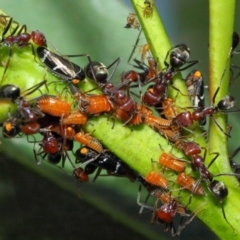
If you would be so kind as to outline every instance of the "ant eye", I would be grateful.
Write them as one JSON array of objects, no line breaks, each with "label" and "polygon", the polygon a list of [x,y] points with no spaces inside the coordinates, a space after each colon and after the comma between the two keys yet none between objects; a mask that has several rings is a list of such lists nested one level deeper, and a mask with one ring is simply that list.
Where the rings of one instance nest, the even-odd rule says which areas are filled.
[{"label": "ant eye", "polygon": [[[108,78],[108,74],[109,74],[107,69],[105,65],[99,62],[93,61],[92,62],[86,65],[84,69],[86,76],[93,80],[95,80],[95,82],[100,84],[104,84],[106,83]],[[92,71],[93,68],[94,74]]]}]

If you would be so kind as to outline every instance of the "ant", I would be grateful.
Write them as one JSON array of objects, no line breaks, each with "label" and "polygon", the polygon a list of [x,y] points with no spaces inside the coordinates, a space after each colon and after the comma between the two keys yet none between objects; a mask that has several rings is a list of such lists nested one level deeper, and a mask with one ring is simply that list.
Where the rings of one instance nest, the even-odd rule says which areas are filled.
[{"label": "ant", "polygon": [[151,57],[147,57],[147,60],[148,64],[144,63],[147,53],[151,52],[150,51],[150,46],[148,43],[138,47],[141,47],[141,61],[140,61],[136,59],[132,60],[136,63],[132,64],[130,62],[131,60],[139,41],[142,30],[140,30],[132,51],[128,59],[128,64],[132,65],[133,67],[143,71],[144,72],[138,72],[134,70],[130,70],[122,73],[121,80],[123,84],[127,85],[128,95],[129,93],[129,89],[131,84],[133,83],[137,83],[137,85],[133,85],[130,87],[138,87],[139,89],[140,97],[142,100],[142,87],[152,81],[155,81],[158,71],[157,66],[158,68],[158,65],[156,61]]},{"label": "ant", "polygon": [[132,83],[137,83],[137,85],[133,85],[130,87],[138,87],[139,89],[140,99],[142,99],[142,86],[146,85],[150,82],[155,81],[157,78],[157,64],[155,60],[153,58],[149,57],[147,58],[148,64],[148,65],[145,64],[136,59],[134,59],[135,63],[137,63],[137,67],[136,65],[132,65],[136,68],[143,70],[143,72],[138,72],[134,70],[130,70],[126,72],[123,72],[121,78],[122,83],[127,86],[128,94],[129,96],[129,88]]},{"label": "ant", "polygon": [[180,140],[179,138],[175,143],[176,147],[183,151],[185,155],[190,156],[196,155],[201,153],[202,150],[200,146],[196,143],[192,141]]},{"label": "ant", "polygon": [[134,13],[129,13],[128,17],[127,18],[127,25],[126,23],[125,28],[132,28],[140,30],[140,25],[136,18],[136,14]]},{"label": "ant", "polygon": [[143,9],[143,16],[147,18],[150,17],[152,17],[153,13],[154,1],[152,0],[144,0],[144,3],[145,7],[143,7],[137,4],[139,7]]},{"label": "ant", "polygon": [[[93,80],[100,88],[104,93],[106,89],[107,89],[109,85],[111,86],[110,80],[116,71],[121,61],[121,58],[119,57],[108,66],[106,66],[102,63],[97,61],[89,61],[89,63],[85,66],[84,71],[87,77]],[[109,75],[108,69],[112,67],[113,65],[114,67],[111,74]]]},{"label": "ant", "polygon": [[[199,155],[192,155],[191,164],[192,171],[198,171],[200,175],[200,179],[196,182],[194,186],[192,184],[187,187],[186,187],[187,183],[187,179],[184,186],[185,187],[190,190],[193,194],[196,192],[197,188],[202,180],[206,182],[208,190],[212,193],[212,194],[219,202],[221,206],[223,215],[226,221],[232,228],[234,230],[233,226],[229,223],[226,217],[225,210],[224,212],[223,200],[227,197],[228,193],[228,190],[224,183],[213,179],[214,177],[223,176],[238,176],[238,174],[232,173],[234,174],[229,173],[211,174],[209,170],[210,167],[218,157],[220,153],[211,153],[216,155],[215,156],[208,165],[207,167],[205,164],[205,160],[207,151],[205,149],[204,158]],[[183,178],[179,177],[180,179],[176,180],[182,187],[184,182]],[[192,196],[191,196],[188,203],[190,205]]]},{"label": "ant", "polygon": [[233,96],[227,95],[219,101],[217,105],[215,107],[215,100],[218,93],[220,89],[220,85],[216,90],[214,94],[212,99],[212,103],[209,107],[199,108],[192,112],[188,111],[183,112],[177,115],[174,121],[177,125],[184,128],[193,125],[194,120],[195,121],[200,121],[205,120],[206,116],[210,116],[219,129],[227,136],[230,137],[229,133],[225,132],[214,117],[213,115],[217,113],[223,113],[225,114],[233,112],[237,112],[240,110],[239,109],[231,111],[228,110],[233,107],[235,102],[235,100]]},{"label": "ant", "polygon": [[[93,96],[89,96],[85,98],[80,95],[79,102],[79,106],[82,111],[89,114],[96,114],[101,112],[118,111],[117,116],[121,119],[122,113],[124,116],[124,120],[126,116],[128,118],[124,123],[125,126],[135,115],[137,111],[137,105],[132,97],[126,95],[125,90],[121,90],[125,83],[120,84],[116,86],[109,82],[120,62],[120,58],[116,59],[111,65],[107,67],[103,64],[99,62],[93,61],[92,64],[92,68],[90,68],[91,62],[85,67],[85,71],[87,76],[95,81],[104,93],[104,95]],[[108,70],[113,64],[117,64],[113,70],[112,74],[108,77]],[[72,93],[76,95],[76,90],[71,88]],[[92,109],[91,105],[94,106],[94,109]],[[91,100],[95,101],[91,104]],[[89,110],[86,109],[89,107]],[[100,105],[102,108],[101,110]]]},{"label": "ant", "polygon": [[[181,234],[182,229],[186,227],[194,218],[198,213],[203,210],[193,212],[192,214],[188,214],[185,207],[178,202],[178,200],[172,197],[171,194],[167,193],[160,189],[155,189],[147,184],[140,180],[141,184],[146,187],[150,195],[156,198],[158,198],[157,199],[153,207],[146,205],[146,203],[142,203],[140,200],[141,185],[140,185],[137,197],[137,204],[141,206],[139,213],[142,213],[144,208],[146,208],[154,213],[152,215],[151,224],[152,224],[156,221],[157,221],[165,225],[164,231],[168,231],[170,229],[172,236],[177,236]],[[174,218],[177,213],[181,215],[182,219],[185,216],[190,218],[184,223],[182,223],[182,220],[177,230],[176,230],[173,222]],[[158,207],[158,205],[159,200],[164,204],[160,207]]]},{"label": "ant", "polygon": [[[164,62],[166,69],[165,71],[161,71],[158,75],[157,81],[146,91],[143,97],[143,103],[149,106],[155,106],[161,102],[163,94],[164,95],[166,95],[167,86],[177,72],[185,70],[199,62],[198,60],[188,61],[188,59],[190,55],[190,49],[184,44],[178,44],[167,52]],[[170,59],[170,63],[167,62],[168,56]],[[182,67],[187,63],[188,63],[188,65],[184,67]],[[175,88],[175,89],[179,91],[179,90]]]},{"label": "ant", "polygon": [[[237,155],[240,150],[240,147],[238,147],[238,148],[233,151],[233,152],[229,157],[229,161],[232,169],[234,173],[239,174],[240,174],[240,164],[234,161],[233,158]],[[240,176],[236,176],[239,182],[240,182]]]},{"label": "ant", "polygon": [[[137,109],[137,105],[133,98],[127,95],[122,88],[127,83],[122,83],[115,87],[109,80],[112,76],[116,69],[120,61],[120,57],[108,67],[99,62],[92,61],[93,65],[91,69],[89,64],[85,67],[85,71],[88,77],[92,78],[98,85],[104,93],[104,95],[90,96],[84,97],[84,95],[80,93],[77,89],[70,85],[70,89],[74,96],[79,99],[79,109],[85,113],[92,114],[98,114],[104,112],[115,111],[119,113],[115,114],[122,120],[124,121],[124,125],[131,121],[136,114],[138,110]],[[117,63],[111,75],[108,77],[108,68]],[[123,113],[124,119],[121,119]],[[125,121],[126,117],[128,119]]]},{"label": "ant", "polygon": [[35,53],[33,44],[28,41],[32,40],[34,42],[33,43],[39,46],[47,46],[46,41],[44,34],[37,30],[32,31],[31,34],[27,33],[27,28],[24,24],[21,28],[18,23],[14,22],[16,25],[9,35],[7,37],[5,36],[9,31],[12,26],[13,22],[13,18],[10,18],[7,24],[2,33],[0,44],[2,47],[7,46],[9,49],[9,56],[2,76],[2,80],[3,80],[10,62],[10,60],[12,56],[12,49],[15,44],[20,48],[22,47],[31,46],[32,52],[35,58]]},{"label": "ant", "polygon": [[13,84],[5,84],[0,87],[0,98],[9,99],[13,102],[15,102],[16,99],[20,97],[20,92],[21,92],[19,87]]},{"label": "ant", "polygon": [[75,168],[73,172],[73,174],[76,180],[82,182],[88,182],[89,180],[89,175],[93,173],[97,168],[98,167],[90,164],[87,164],[84,169],[81,167]]},{"label": "ant", "polygon": [[[234,31],[232,35],[232,41],[231,56],[232,58],[235,54],[236,55],[240,53],[240,50],[235,50],[239,43],[240,39],[239,35],[238,33]],[[231,79],[232,78],[231,82],[229,83],[234,82],[235,79],[239,77],[240,73],[240,71],[235,78],[234,76],[233,78],[233,72],[232,68],[237,68],[239,71],[239,66],[237,66],[233,64],[231,64],[231,66],[230,71],[232,75]]]},{"label": "ant", "polygon": [[30,88],[26,90],[21,93],[19,88],[15,85],[3,85],[1,88],[0,93],[1,91],[3,97],[11,99],[11,100],[18,105],[17,110],[14,114],[13,116],[9,116],[7,120],[3,123],[3,129],[2,129],[4,138],[5,137],[13,137],[20,133],[22,128],[24,134],[33,134],[37,132],[39,130],[40,126],[37,122],[38,119],[44,117],[44,115],[40,110],[32,108],[29,104],[25,97],[31,94],[41,87],[42,85],[46,85],[46,80],[43,81]]},{"label": "ant", "polygon": [[[54,133],[50,129],[46,128],[47,129],[40,129],[39,132],[44,133],[43,138],[39,144],[40,146],[39,150],[37,152],[34,147],[34,154],[37,164],[41,164],[43,160],[47,157],[48,162],[49,162],[55,165],[56,164],[60,163],[61,159],[62,161],[62,169],[64,166],[67,158],[74,169],[75,167],[68,153],[68,151],[73,151],[73,140],[67,139],[64,137]],[[42,157],[38,161],[39,156]],[[34,145],[36,142],[35,140]]]}]

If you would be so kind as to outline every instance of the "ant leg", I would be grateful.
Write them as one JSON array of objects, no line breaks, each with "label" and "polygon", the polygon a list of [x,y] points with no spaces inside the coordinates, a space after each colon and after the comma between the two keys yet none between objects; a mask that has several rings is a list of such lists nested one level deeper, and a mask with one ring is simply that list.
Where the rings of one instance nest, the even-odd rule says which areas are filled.
[{"label": "ant leg", "polygon": [[211,115],[212,119],[217,126],[221,131],[223,133],[228,137],[231,138],[231,137],[228,133],[224,131],[222,127],[220,126],[216,119],[212,116]]},{"label": "ant leg", "polygon": [[107,68],[108,69],[114,65],[115,63],[115,66],[111,74],[108,78],[109,79],[111,79],[119,65],[122,59],[120,56],[119,58],[117,58],[114,62],[110,64]]},{"label": "ant leg", "polygon": [[95,182],[98,177],[99,177],[102,170],[101,166],[100,168],[99,166],[98,169],[93,179],[93,182]]},{"label": "ant leg", "polygon": [[194,60],[192,61],[186,62],[190,64],[188,65],[187,66],[183,68],[179,68],[178,71],[183,71],[198,63],[199,63],[199,60]]},{"label": "ant leg", "polygon": [[240,150],[240,145],[238,148],[234,150],[234,151],[229,157],[230,161],[231,160],[237,155]]},{"label": "ant leg", "polygon": [[192,215],[189,220],[187,220],[184,224],[180,224],[180,226],[179,226],[177,231],[176,232],[173,236],[179,236],[182,230],[189,224],[193,221],[193,220],[200,212],[205,210],[206,209],[201,209],[197,211],[194,211],[192,214]]},{"label": "ant leg", "polygon": [[140,39],[140,36],[142,32],[142,29],[141,29],[138,35],[137,39],[135,43],[132,51],[128,59],[127,63],[133,66],[133,65],[129,63],[132,58],[133,55],[135,51],[137,46]]},{"label": "ant leg", "polygon": [[225,220],[228,224],[234,231],[235,233],[236,231],[234,227],[233,227],[227,219],[224,208],[223,203],[221,200],[220,205],[221,203],[222,213]]},{"label": "ant leg", "polygon": [[[151,212],[153,209],[153,207],[151,207],[145,204],[149,197],[149,193],[148,195],[144,203],[143,204],[140,200],[141,196],[141,185],[139,185],[139,190],[137,196],[137,204],[141,207],[139,211],[139,214],[142,214],[144,209],[145,208],[149,209]],[[149,212],[148,210],[147,212]]]},{"label": "ant leg", "polygon": [[[214,157],[208,165],[207,169],[208,168],[210,168],[210,167],[219,156],[220,154],[217,152],[212,152],[214,153],[210,153],[216,155]],[[204,158],[204,160],[206,156],[205,154]],[[206,152],[206,151],[205,150],[205,152]]]},{"label": "ant leg", "polygon": [[46,82],[47,84],[47,80],[43,80],[43,81],[35,85],[34,86],[23,91],[22,92],[20,96],[20,97],[27,96],[31,94],[41,87],[43,85],[45,85],[46,89],[47,87],[47,91],[48,89]]},{"label": "ant leg", "polygon": [[12,56],[12,48],[13,47],[9,46],[9,53],[8,60],[7,61],[2,75],[1,84],[2,85],[5,75],[9,66],[10,60]]}]

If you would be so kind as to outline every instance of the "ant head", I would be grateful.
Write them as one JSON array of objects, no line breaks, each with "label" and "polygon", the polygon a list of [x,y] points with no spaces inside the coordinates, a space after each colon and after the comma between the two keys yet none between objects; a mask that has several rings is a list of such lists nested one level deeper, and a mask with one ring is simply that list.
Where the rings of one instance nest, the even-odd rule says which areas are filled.
[{"label": "ant head", "polygon": [[76,180],[80,181],[81,182],[86,182],[90,179],[89,178],[87,174],[84,170],[83,168],[79,167],[80,168],[76,168],[73,172],[74,177],[75,175]]},{"label": "ant head", "polygon": [[54,154],[48,154],[47,158],[50,163],[56,164],[60,163],[62,156],[60,152],[58,152]]},{"label": "ant head", "polygon": [[[88,78],[95,80],[98,84],[105,83],[108,81],[108,72],[107,68],[103,63],[95,61],[92,61],[92,62],[86,65],[84,69],[85,72]],[[92,71],[93,68],[94,74]]]},{"label": "ant head", "polygon": [[18,97],[19,99],[20,93],[20,88],[18,86],[11,84],[7,84],[0,87],[0,97],[3,98],[8,98],[12,100],[14,102]]},{"label": "ant head", "polygon": [[228,96],[226,96],[218,102],[217,106],[219,110],[223,110],[221,111],[227,110],[233,107],[235,103],[235,98],[232,96],[226,95]]},{"label": "ant head", "polygon": [[39,46],[42,46],[47,47],[47,41],[43,33],[37,30],[35,30],[31,32],[32,41]]},{"label": "ant head", "polygon": [[213,180],[208,186],[209,189],[212,194],[220,201],[221,201],[226,198],[228,194],[228,190],[224,183],[216,180]]},{"label": "ant head", "polygon": [[187,61],[190,55],[190,49],[184,44],[181,44],[177,45],[171,50],[170,55],[170,65],[174,68],[179,68],[184,65]]}]

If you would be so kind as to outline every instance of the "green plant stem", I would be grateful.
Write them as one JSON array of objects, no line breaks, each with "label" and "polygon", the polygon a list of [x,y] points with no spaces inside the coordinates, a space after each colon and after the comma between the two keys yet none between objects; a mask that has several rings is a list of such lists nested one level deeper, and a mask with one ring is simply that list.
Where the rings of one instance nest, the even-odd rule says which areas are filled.
[{"label": "green plant stem", "polygon": [[[216,90],[220,85],[220,81],[222,78],[221,86],[219,91],[216,97],[215,106],[219,101],[221,99],[228,94],[229,78],[229,73],[230,57],[229,55],[231,47],[234,22],[234,18],[235,2],[234,0],[229,1],[225,3],[218,1],[211,0],[210,3],[210,23],[209,46],[209,98],[212,100]],[[209,134],[209,148],[210,152],[217,151],[220,155],[220,159],[215,163],[213,167],[217,165],[218,170],[223,171],[230,171],[230,167],[228,163],[227,141],[228,139],[225,134],[223,134],[213,121],[210,121]],[[222,114],[213,115],[226,133],[227,119],[227,115]],[[223,166],[223,161],[225,163]]]},{"label": "green plant stem", "polygon": [[[230,58],[229,54],[231,47],[231,41],[234,23],[235,1],[233,0],[225,2],[221,1],[211,0],[209,5],[210,21],[209,48],[209,91],[210,99],[212,99],[216,90],[219,86],[223,73],[224,73],[220,89],[216,98],[215,103],[218,103],[218,101],[228,94],[229,78],[229,72]],[[232,171],[229,164],[227,147],[228,139],[220,130],[211,119],[209,130],[209,144],[208,142],[209,152],[218,152],[219,156],[210,169],[215,173],[228,173]],[[239,221],[238,217],[239,211],[239,207],[237,199],[239,199],[239,192],[237,188],[239,185],[235,177],[223,177],[218,179],[225,183],[229,191],[229,195],[225,202],[224,208],[229,221],[236,229],[239,225]],[[231,229],[223,225],[220,232],[218,226],[214,225],[211,229],[221,238],[226,238],[226,236],[231,236]],[[227,116],[222,114],[217,114],[216,119],[226,133],[227,120]],[[206,162],[210,162],[210,155]]]},{"label": "green plant stem", "polygon": [[[210,99],[212,99],[216,89],[219,85],[219,81],[223,73],[223,69],[229,69],[229,63],[226,67],[226,59],[228,59],[231,42],[231,38],[233,30],[233,24],[235,5],[235,1],[221,2],[223,1],[212,0],[210,3],[210,81]],[[160,63],[164,58],[164,52],[168,51],[163,47],[168,46],[168,42],[163,25],[162,25],[156,10],[154,8],[153,16],[145,19],[142,12],[143,10],[140,6],[144,7],[143,1],[137,0],[132,0],[133,5],[141,23],[147,39],[151,46],[152,52],[155,58],[160,59]],[[198,216],[215,234],[224,239],[237,238],[234,231],[231,228],[225,221],[219,208],[219,203],[208,193],[208,202],[213,201],[211,206],[206,206],[206,211]],[[209,131],[209,145],[208,143],[209,152],[217,152],[221,155],[219,157],[212,166],[213,173],[230,173],[231,171],[228,160],[227,145],[227,138],[211,120]],[[223,177],[225,183],[230,191],[230,196],[225,200],[224,207],[229,220],[236,230],[239,223],[238,216],[239,208],[237,205],[237,199],[239,199],[239,194],[236,188],[238,185],[236,178],[232,177]],[[226,71],[223,82],[215,102],[217,102],[228,93],[229,75],[229,71]],[[226,130],[226,117],[219,113],[216,119]],[[158,26],[159,33],[162,38],[160,42],[153,29]],[[210,155],[207,162],[208,162],[214,157]],[[159,53],[156,48],[163,52]],[[184,85],[178,89],[183,89]],[[161,43],[159,46],[156,42]],[[227,29],[227,31],[223,31],[223,29]],[[160,22],[160,24],[155,24]]]}]

